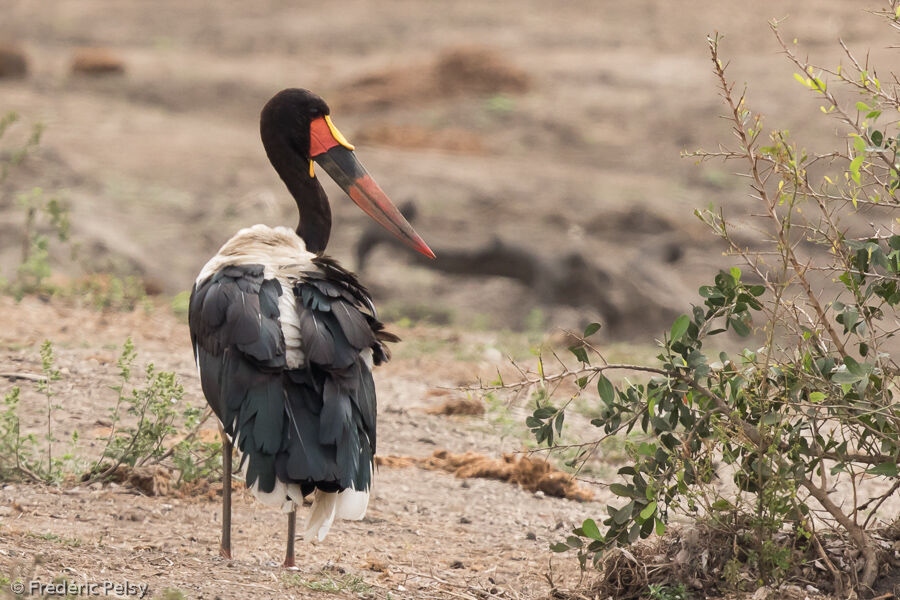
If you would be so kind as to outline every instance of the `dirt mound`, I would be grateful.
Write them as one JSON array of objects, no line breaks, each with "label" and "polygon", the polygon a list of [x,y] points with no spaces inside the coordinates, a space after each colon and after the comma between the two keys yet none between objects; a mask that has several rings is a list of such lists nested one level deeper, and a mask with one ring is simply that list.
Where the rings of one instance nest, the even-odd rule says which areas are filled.
[{"label": "dirt mound", "polygon": [[399,105],[417,104],[469,94],[521,93],[530,88],[530,79],[524,71],[511,64],[496,50],[478,46],[461,46],[444,51],[427,64],[391,69],[362,77],[342,87],[334,97],[341,98],[339,105],[342,110],[363,109],[382,109]]},{"label": "dirt mound", "polygon": [[542,459],[505,453],[501,458],[491,458],[475,452],[456,454],[443,449],[435,451],[430,457],[423,458],[398,456],[376,457],[376,466],[399,467],[418,466],[425,469],[449,471],[460,478],[484,478],[510,482],[519,485],[525,489],[534,492],[541,492],[549,496],[585,501],[591,500],[593,496],[592,492],[579,486],[572,476],[556,469],[548,462]]},{"label": "dirt mound", "polygon": [[504,92],[520,93],[527,90],[530,82],[525,72],[508,63],[502,56],[492,49],[475,46],[465,46],[448,50],[439,57],[434,68],[436,77],[443,93],[451,91],[485,94]]},{"label": "dirt mound", "polygon": [[427,413],[437,415],[482,415],[485,411],[484,403],[480,401],[466,398],[452,398],[435,407],[431,407],[426,410]]},{"label": "dirt mound", "polygon": [[110,49],[101,47],[83,47],[75,49],[71,65],[71,72],[76,75],[100,76],[121,74],[125,72],[125,62]]},{"label": "dirt mound", "polygon": [[133,467],[126,465],[120,465],[110,476],[110,480],[132,487],[149,496],[161,496],[170,495],[172,491],[171,472],[162,466],[144,467]]},{"label": "dirt mound", "polygon": [[20,46],[10,43],[0,42],[0,78],[22,78],[26,76],[27,72],[27,59],[24,51]]},{"label": "dirt mound", "polygon": [[484,154],[485,148],[482,138],[478,134],[460,129],[432,129],[410,125],[393,125],[382,123],[363,127],[354,133],[354,139],[364,144],[384,145],[407,149],[435,149],[466,154]]}]

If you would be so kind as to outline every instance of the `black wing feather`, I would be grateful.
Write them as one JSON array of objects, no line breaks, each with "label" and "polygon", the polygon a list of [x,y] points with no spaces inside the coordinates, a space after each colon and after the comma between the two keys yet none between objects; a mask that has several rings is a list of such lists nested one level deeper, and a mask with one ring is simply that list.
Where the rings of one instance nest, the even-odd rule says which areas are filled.
[{"label": "black wing feather", "polygon": [[353,275],[327,257],[317,257],[313,262],[317,268],[300,274],[293,291],[296,298],[304,364],[299,368],[287,367],[285,342],[280,323],[278,299],[284,292],[276,279],[265,279],[263,265],[227,266],[197,285],[192,292],[189,313],[191,333],[205,397],[242,452],[242,462],[247,460],[247,485],[258,481],[261,491],[271,491],[277,479],[300,484],[305,494],[316,488],[333,492],[348,488],[369,489],[376,444],[376,396],[371,370],[364,357],[369,349],[376,365],[390,357],[383,343],[398,340],[378,322],[369,294]]}]

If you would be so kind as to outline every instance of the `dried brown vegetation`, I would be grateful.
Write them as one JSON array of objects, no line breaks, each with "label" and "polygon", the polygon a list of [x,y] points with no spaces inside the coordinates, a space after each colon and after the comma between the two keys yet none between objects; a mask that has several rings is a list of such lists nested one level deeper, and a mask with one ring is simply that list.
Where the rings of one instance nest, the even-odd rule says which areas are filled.
[{"label": "dried brown vegetation", "polygon": [[463,479],[472,478],[494,479],[516,484],[529,491],[542,493],[550,496],[588,502],[593,498],[593,492],[580,486],[572,476],[557,469],[543,459],[508,453],[499,458],[491,458],[476,452],[454,453],[441,449],[435,451],[430,457],[386,456],[375,457],[377,466],[398,468],[416,466],[427,469],[448,471]]},{"label": "dried brown vegetation", "polygon": [[123,74],[125,70],[125,62],[115,52],[107,48],[99,47],[83,47],[75,50],[71,64],[71,72],[76,75],[98,76]]},{"label": "dried brown vegetation", "polygon": [[481,415],[485,413],[485,406],[483,402],[479,400],[467,398],[452,398],[436,406],[430,408],[425,411],[429,414],[442,415]]}]

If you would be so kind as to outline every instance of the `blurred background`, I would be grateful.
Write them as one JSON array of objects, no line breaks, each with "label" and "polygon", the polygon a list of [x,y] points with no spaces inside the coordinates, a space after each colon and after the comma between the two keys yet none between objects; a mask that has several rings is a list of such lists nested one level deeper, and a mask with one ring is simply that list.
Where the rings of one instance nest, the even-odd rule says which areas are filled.
[{"label": "blurred background", "polygon": [[824,65],[840,62],[839,35],[852,49],[880,51],[891,42],[889,30],[864,13],[867,3],[841,0],[733,2],[574,1],[428,2],[414,0],[317,2],[30,0],[4,0],[0,22],[0,113],[19,113],[1,140],[3,153],[25,146],[37,123],[45,127],[34,153],[0,183],[0,275],[14,281],[28,240],[21,194],[38,187],[68,211],[68,242],[53,241],[49,253],[54,280],[76,282],[100,273],[123,279],[149,295],[182,302],[201,266],[237,229],[257,223],[296,226],[296,207],[265,157],[258,135],[258,113],[269,97],[284,87],[307,87],[327,99],[337,125],[356,147],[358,156],[396,204],[401,205],[440,259],[427,264],[385,238],[330,180],[323,178],[336,218],[328,252],[361,275],[388,321],[539,332],[601,320],[610,339],[633,340],[659,333],[696,298],[696,288],[713,277],[713,266],[734,264],[692,210],[713,203],[738,216],[748,211],[747,188],[728,163],[696,165],[680,153],[730,141],[706,46],[706,34],[722,31],[732,79],[749,85],[750,106],[810,145],[833,138],[835,127],[799,89],[766,21],[790,15],[781,30]]}]

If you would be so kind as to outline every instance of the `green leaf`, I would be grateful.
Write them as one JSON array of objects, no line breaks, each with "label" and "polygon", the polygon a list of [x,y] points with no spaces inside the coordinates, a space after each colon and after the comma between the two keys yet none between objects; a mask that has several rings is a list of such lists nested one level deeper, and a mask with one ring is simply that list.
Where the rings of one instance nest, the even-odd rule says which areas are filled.
[{"label": "green leaf", "polygon": [[845,368],[846,367],[841,366],[832,373],[831,381],[840,384],[853,384],[864,378],[860,376],[855,375]]},{"label": "green leaf", "polygon": [[598,540],[602,541],[603,537],[599,529],[594,520],[590,519],[586,519],[583,523],[582,528],[583,535],[594,540]]},{"label": "green leaf", "polygon": [[712,509],[718,511],[728,511],[733,509],[734,507],[728,500],[724,499],[719,499],[714,502],[711,506]]},{"label": "green leaf", "polygon": [[750,328],[740,318],[734,317],[730,317],[728,320],[733,329],[739,336],[743,337],[747,337],[751,332]]},{"label": "green leaf", "polygon": [[676,319],[672,326],[670,334],[670,340],[673,342],[680,341],[683,336],[686,332],[690,324],[690,318],[686,315],[683,314]]},{"label": "green leaf", "polygon": [[865,103],[861,101],[859,101],[855,104],[856,108],[859,112],[867,112],[872,110],[870,106]]},{"label": "green leaf", "polygon": [[545,419],[557,413],[557,409],[551,405],[546,405],[535,410],[533,416],[537,419]]},{"label": "green leaf", "polygon": [[598,379],[597,385],[599,394],[604,403],[608,405],[613,405],[615,398],[615,388],[608,378],[601,374]]},{"label": "green leaf", "polygon": [[844,358],[844,363],[849,371],[853,374],[861,377],[865,375],[865,371],[863,369],[856,360],[849,356]]},{"label": "green leaf", "polygon": [[613,516],[614,523],[621,525],[627,523],[631,518],[634,505],[634,501],[631,501],[622,508],[617,510]]},{"label": "green leaf", "polygon": [[622,484],[614,483],[609,486],[611,492],[618,496],[629,497],[634,498],[634,491],[633,489]]},{"label": "green leaf", "polygon": [[591,323],[585,328],[583,337],[586,338],[594,334],[601,328],[601,324],[596,322]]},{"label": "green leaf", "polygon": [[860,183],[860,168],[862,164],[865,157],[864,155],[857,155],[851,162],[848,168],[851,174],[851,176],[856,183]]},{"label": "green leaf", "polygon": [[826,397],[824,393],[820,392],[813,392],[809,394],[809,401],[815,403],[823,402]]},{"label": "green leaf", "polygon": [[589,364],[589,361],[586,350],[584,346],[573,346],[568,348],[573,354],[581,363],[585,364]]},{"label": "green leaf", "polygon": [[657,502],[653,501],[644,508],[640,513],[640,517],[645,520],[650,518],[655,512],[657,507]]},{"label": "green leaf", "polygon": [[569,546],[563,543],[557,543],[550,546],[550,550],[553,552],[565,552],[571,549]]},{"label": "green leaf", "polygon": [[873,145],[880,147],[882,143],[883,139],[883,135],[881,131],[875,129],[870,135]]},{"label": "green leaf", "polygon": [[659,536],[663,536],[666,530],[666,526],[664,522],[659,519],[655,519],[655,526],[656,534]]},{"label": "green leaf", "polygon": [[894,462],[885,462],[867,469],[866,473],[870,474],[887,476],[888,477],[896,477],[900,474],[900,470],[898,470],[898,465]]}]

